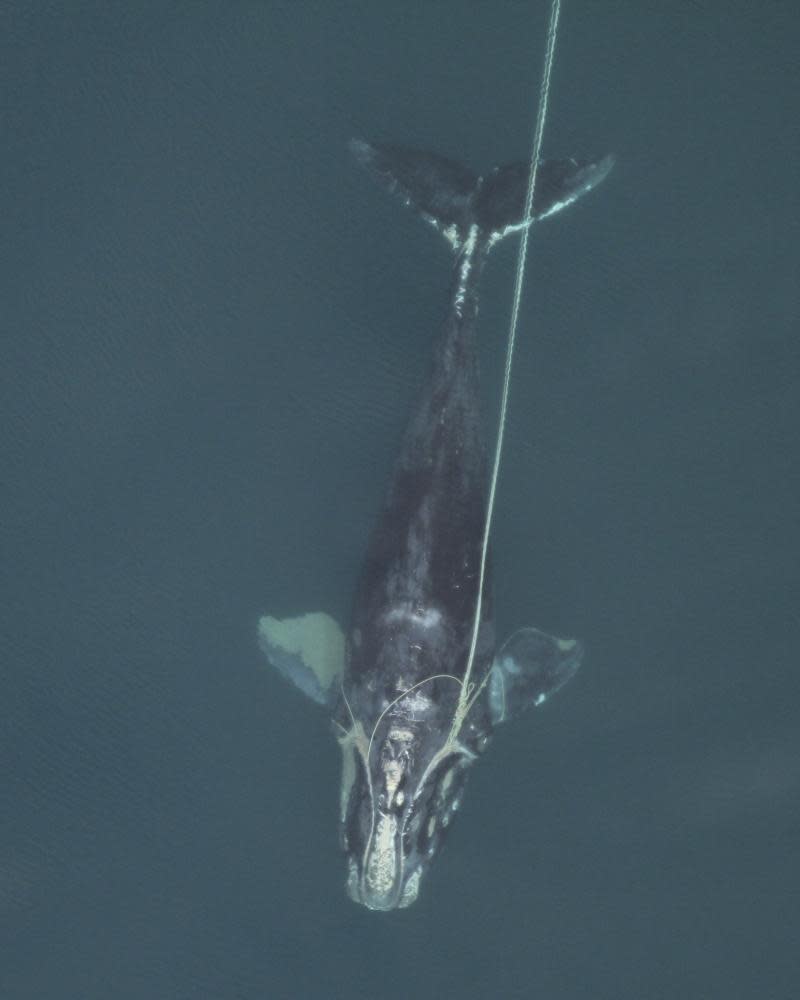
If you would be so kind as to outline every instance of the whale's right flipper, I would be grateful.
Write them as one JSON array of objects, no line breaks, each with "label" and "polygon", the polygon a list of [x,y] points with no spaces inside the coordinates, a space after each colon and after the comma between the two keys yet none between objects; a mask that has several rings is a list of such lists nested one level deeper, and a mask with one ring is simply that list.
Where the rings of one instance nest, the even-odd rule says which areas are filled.
[{"label": "whale's right flipper", "polygon": [[270,616],[263,616],[259,622],[259,645],[273,667],[307,696],[322,705],[331,705],[339,689],[345,661],[345,640],[341,628],[332,617],[321,611],[281,620]]}]

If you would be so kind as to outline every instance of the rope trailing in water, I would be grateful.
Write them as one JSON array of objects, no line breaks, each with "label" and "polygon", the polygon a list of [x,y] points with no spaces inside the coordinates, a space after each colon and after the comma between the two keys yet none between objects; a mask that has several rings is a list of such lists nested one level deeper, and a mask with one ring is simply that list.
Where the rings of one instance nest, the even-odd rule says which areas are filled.
[{"label": "rope trailing in water", "polygon": [[506,354],[502,394],[493,467],[490,482],[481,554],[476,610],[471,642],[460,698],[451,730],[451,739],[455,738],[469,710],[488,679],[488,673],[474,692],[470,680],[480,626],[483,590],[488,548],[505,431],[514,348],[523,286],[530,228],[533,223],[533,205],[539,160],[546,117],[560,10],[560,0],[552,0],[543,72],[539,92],[538,110],[533,140],[524,217],[530,223],[523,227],[518,255]]}]

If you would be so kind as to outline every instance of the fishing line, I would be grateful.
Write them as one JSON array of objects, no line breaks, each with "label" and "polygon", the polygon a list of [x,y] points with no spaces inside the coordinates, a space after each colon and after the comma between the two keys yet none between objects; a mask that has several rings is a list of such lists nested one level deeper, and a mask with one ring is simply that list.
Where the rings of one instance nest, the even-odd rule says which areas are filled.
[{"label": "fishing line", "polygon": [[483,589],[489,540],[504,437],[513,357],[524,276],[530,228],[533,224],[533,205],[536,181],[549,95],[551,76],[560,11],[560,0],[552,0],[543,72],[539,93],[539,102],[531,155],[527,193],[523,218],[531,221],[523,227],[519,247],[508,339],[494,460],[488,495],[486,516],[482,543],[475,618],[467,664],[463,680],[461,696],[454,717],[448,742],[455,738],[469,710],[488,680],[489,671],[476,689],[470,680],[480,625]]}]

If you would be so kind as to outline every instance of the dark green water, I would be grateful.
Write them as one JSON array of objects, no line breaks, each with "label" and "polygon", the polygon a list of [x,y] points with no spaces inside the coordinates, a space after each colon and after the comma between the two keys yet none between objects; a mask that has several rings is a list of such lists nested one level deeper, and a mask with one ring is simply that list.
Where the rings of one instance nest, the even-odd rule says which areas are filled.
[{"label": "dark green water", "polygon": [[[481,168],[527,156],[548,11],[541,3],[84,2],[0,6],[0,458],[2,501],[0,712],[0,997],[4,1000],[242,1000],[280,998],[790,999],[800,994],[799,386],[798,303],[798,13],[790,2],[564,4],[545,145],[547,155],[618,155],[613,176],[586,201],[537,229],[532,240],[494,542],[499,632],[528,624],[585,638],[590,653],[579,677],[553,704],[510,725],[472,776],[459,823],[412,909],[383,916],[348,901],[337,843],[338,752],[325,719],[262,665],[254,640],[257,615],[323,609],[345,619],[359,559],[445,300],[449,264],[445,244],[350,166],[345,143],[353,134],[431,147]],[[487,403],[497,405],[516,248],[504,245],[487,266],[480,325]]]}]

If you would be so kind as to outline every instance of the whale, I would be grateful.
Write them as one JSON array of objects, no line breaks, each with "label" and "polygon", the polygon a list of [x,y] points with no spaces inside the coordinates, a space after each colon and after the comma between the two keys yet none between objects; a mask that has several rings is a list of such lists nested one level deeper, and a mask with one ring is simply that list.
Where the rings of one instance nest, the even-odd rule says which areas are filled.
[{"label": "whale", "polygon": [[488,482],[487,446],[480,409],[477,340],[478,294],[481,275],[492,248],[508,235],[563,211],[599,185],[609,175],[614,158],[540,160],[531,215],[525,214],[529,163],[510,163],[480,175],[456,161],[425,150],[359,140],[349,143],[353,160],[442,235],[451,248],[452,261],[445,319],[434,338],[431,369],[407,421],[382,505],[376,516],[354,587],[350,620],[341,624],[325,611],[259,618],[259,643],[270,664],[309,698],[327,709],[342,753],[339,824],[349,897],[371,910],[389,911],[409,906],[454,824],[472,765],[485,753],[496,730],[529,708],[540,706],[575,675],[583,658],[584,644],[527,625],[498,643],[494,631],[492,558],[481,573]]}]

